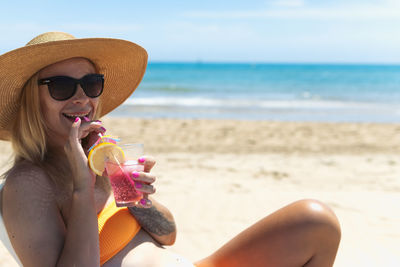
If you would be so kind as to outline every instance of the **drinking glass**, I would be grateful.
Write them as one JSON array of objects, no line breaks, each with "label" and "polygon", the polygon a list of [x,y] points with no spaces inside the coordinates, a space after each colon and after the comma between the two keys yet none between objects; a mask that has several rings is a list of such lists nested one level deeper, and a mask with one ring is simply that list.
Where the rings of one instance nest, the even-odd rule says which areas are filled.
[{"label": "drinking glass", "polygon": [[135,182],[132,178],[131,173],[135,171],[140,172],[144,171],[144,166],[137,161],[143,155],[144,149],[143,144],[124,144],[120,146],[124,152],[125,158],[125,162],[119,162],[114,159],[105,158],[105,165],[108,178],[109,177],[113,192],[115,200],[116,206],[121,207],[135,206],[141,203],[140,201],[143,197],[142,192],[136,190],[135,186]]}]

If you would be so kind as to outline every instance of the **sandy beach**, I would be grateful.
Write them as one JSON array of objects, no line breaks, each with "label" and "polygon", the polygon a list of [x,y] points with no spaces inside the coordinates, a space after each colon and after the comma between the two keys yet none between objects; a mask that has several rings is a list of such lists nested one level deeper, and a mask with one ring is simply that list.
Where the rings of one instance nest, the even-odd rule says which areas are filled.
[{"label": "sandy beach", "polygon": [[[178,241],[170,249],[194,261],[208,255],[238,233],[259,219],[296,200],[307,198],[317,199],[329,205],[336,213],[342,226],[342,240],[334,267],[365,266],[400,266],[400,158],[400,124],[322,123],[216,120],[136,119],[106,117],[103,122],[109,133],[130,141],[145,143],[146,154],[157,157],[157,164],[153,171],[158,177],[156,184],[157,192],[155,196],[171,210],[175,217],[178,227]],[[12,153],[8,143],[0,142],[0,159],[2,172],[7,168],[6,163]],[[0,266],[16,266],[4,247],[0,244]]]}]

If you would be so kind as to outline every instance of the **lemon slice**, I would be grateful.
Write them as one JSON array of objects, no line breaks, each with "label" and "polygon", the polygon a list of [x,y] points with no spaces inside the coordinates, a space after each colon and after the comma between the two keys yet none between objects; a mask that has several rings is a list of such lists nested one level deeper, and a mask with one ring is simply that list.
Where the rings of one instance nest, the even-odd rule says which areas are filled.
[{"label": "lemon slice", "polygon": [[88,160],[89,166],[97,175],[102,176],[105,168],[105,160],[107,157],[112,161],[121,163],[124,162],[125,158],[123,150],[119,146],[113,143],[105,142],[97,145],[91,149],[88,155]]}]

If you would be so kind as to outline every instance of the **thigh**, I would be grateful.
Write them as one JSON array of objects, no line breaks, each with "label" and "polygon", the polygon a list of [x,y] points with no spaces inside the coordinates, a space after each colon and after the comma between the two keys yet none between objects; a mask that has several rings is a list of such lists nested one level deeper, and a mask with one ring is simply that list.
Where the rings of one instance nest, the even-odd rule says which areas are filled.
[{"label": "thigh", "polygon": [[304,266],[310,262],[318,253],[323,255],[316,266],[332,266],[336,253],[340,238],[340,227],[335,215],[328,207],[318,201],[310,200],[303,200],[291,204],[264,218],[242,232],[210,256],[196,263],[197,267],[223,267],[250,266],[254,267],[261,266]]}]

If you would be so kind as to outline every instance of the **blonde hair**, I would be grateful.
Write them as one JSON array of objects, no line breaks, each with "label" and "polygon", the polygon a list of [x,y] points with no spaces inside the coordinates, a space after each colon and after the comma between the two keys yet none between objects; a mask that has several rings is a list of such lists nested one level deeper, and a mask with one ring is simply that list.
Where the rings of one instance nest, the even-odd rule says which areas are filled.
[{"label": "blonde hair", "polygon": [[38,163],[43,161],[47,150],[46,143],[46,126],[44,122],[40,107],[40,96],[37,82],[38,80],[38,73],[37,73],[31,77],[25,85],[22,91],[20,106],[12,127],[11,143],[15,154],[15,163],[16,163],[24,159],[34,163]]}]

